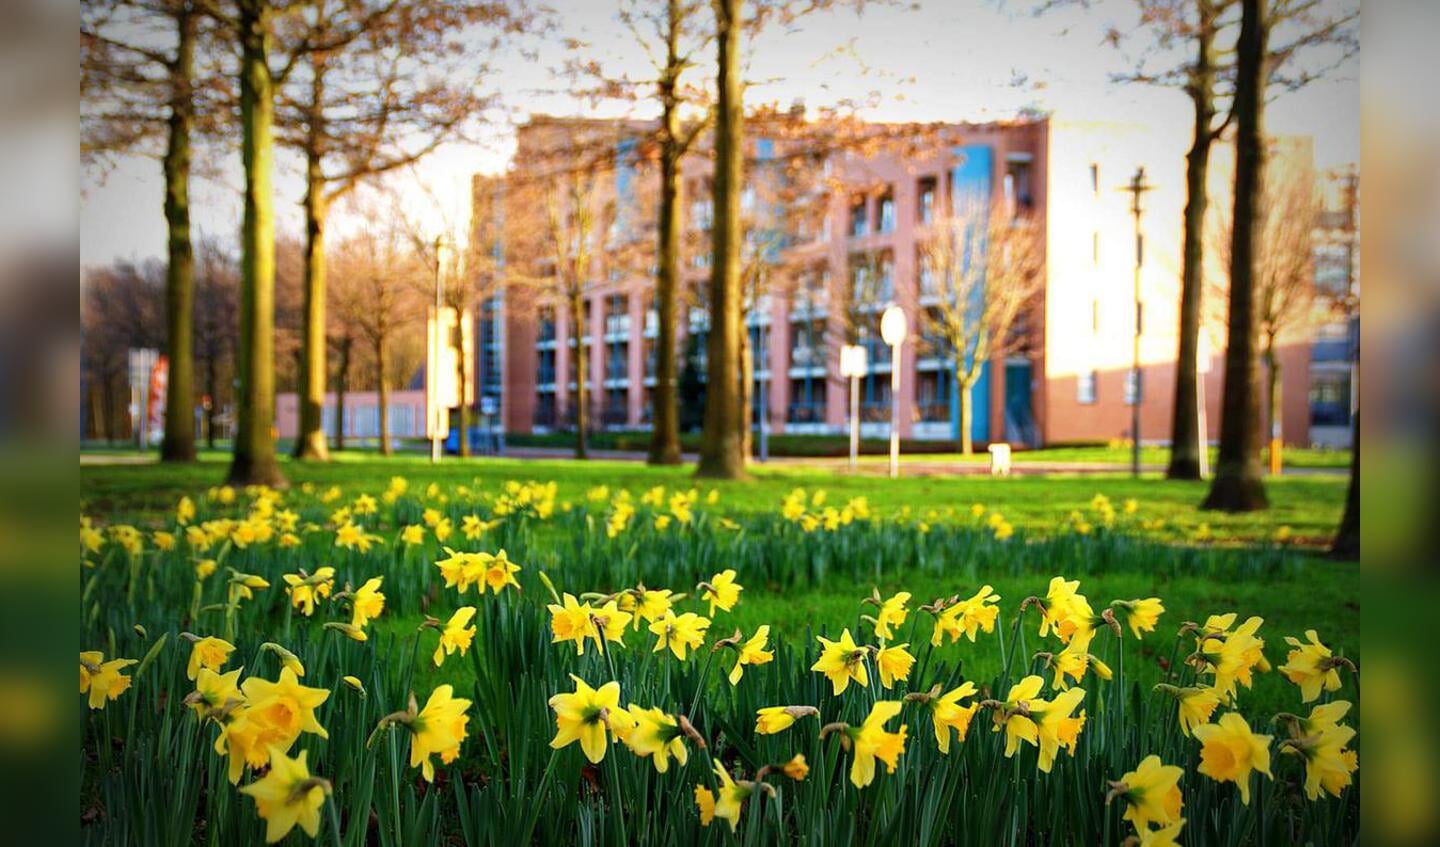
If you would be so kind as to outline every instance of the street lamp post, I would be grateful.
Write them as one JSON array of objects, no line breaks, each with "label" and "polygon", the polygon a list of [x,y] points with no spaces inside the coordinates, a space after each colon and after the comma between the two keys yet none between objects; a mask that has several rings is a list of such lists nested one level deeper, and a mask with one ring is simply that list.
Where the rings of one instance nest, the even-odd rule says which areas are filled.
[{"label": "street lamp post", "polygon": [[1141,195],[1152,187],[1145,182],[1145,170],[1143,165],[1137,168],[1131,180],[1124,189],[1132,194],[1132,211],[1135,227],[1135,258],[1133,275],[1134,325],[1132,348],[1132,378],[1133,382],[1131,435],[1132,439],[1132,475],[1138,478],[1140,474],[1141,435],[1140,428],[1142,391],[1141,368],[1141,343],[1142,321],[1141,276],[1143,261],[1143,235],[1141,229],[1142,208]]},{"label": "street lamp post", "polygon": [[850,468],[852,472],[856,469],[859,443],[859,380],[865,376],[868,370],[867,349],[859,345],[845,345],[841,347],[840,360],[840,371],[842,376],[850,379]]},{"label": "street lamp post", "polygon": [[890,476],[895,479],[898,475],[899,433],[899,401],[902,346],[908,332],[907,318],[903,309],[897,305],[892,305],[883,312],[881,323],[882,340],[892,348],[891,370],[892,406],[890,444]]},{"label": "street lamp post", "polygon": [[448,240],[444,234],[437,236],[434,244],[435,254],[434,307],[430,374],[431,423],[431,463],[437,465],[441,456],[441,441],[440,434],[444,411],[441,404],[439,391],[442,351],[442,335],[441,328],[445,253],[448,249]]}]

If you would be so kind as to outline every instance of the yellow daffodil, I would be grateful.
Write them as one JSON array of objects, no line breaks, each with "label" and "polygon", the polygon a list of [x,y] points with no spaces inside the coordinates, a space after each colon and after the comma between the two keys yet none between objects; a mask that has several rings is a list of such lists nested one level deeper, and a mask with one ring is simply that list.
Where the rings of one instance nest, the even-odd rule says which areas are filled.
[{"label": "yellow daffodil", "polygon": [[352,626],[363,629],[371,620],[379,616],[384,608],[385,600],[385,595],[379,590],[384,577],[373,577],[365,582],[359,589],[354,592],[352,599]]},{"label": "yellow daffodil", "polygon": [[697,650],[703,645],[706,632],[711,622],[706,618],[687,611],[677,617],[672,610],[667,609],[663,617],[649,625],[648,630],[658,637],[652,652],[660,652],[668,647],[678,660],[685,661],[688,650]]},{"label": "yellow daffodil", "polygon": [[200,718],[218,717],[244,704],[245,700],[239,686],[240,668],[224,674],[219,674],[206,667],[200,667],[195,678],[196,687],[194,692],[186,697],[185,701]]},{"label": "yellow daffodil", "polygon": [[1111,602],[1111,608],[1116,610],[1137,640],[1143,637],[1142,633],[1155,631],[1160,616],[1165,612],[1162,601],[1158,598],[1151,598]]},{"label": "yellow daffodil", "polygon": [[90,709],[103,709],[107,702],[115,700],[130,687],[132,679],[120,673],[123,669],[137,663],[137,660],[120,658],[106,662],[102,651],[84,651],[80,653],[79,693],[88,695],[88,704]]},{"label": "yellow daffodil", "polygon": [[1117,783],[1112,783],[1112,794],[1121,798],[1127,803],[1123,818],[1133,823],[1137,831],[1145,831],[1151,824],[1168,825],[1179,821],[1183,802],[1178,783],[1185,771],[1181,767],[1163,764],[1159,756],[1153,754],[1144,758],[1136,769],[1124,774]]},{"label": "yellow daffodil", "polygon": [[304,677],[306,672],[304,665],[293,652],[274,642],[266,642],[261,645],[261,651],[274,653],[280,661],[283,668],[288,669],[297,677]]},{"label": "yellow daffodil", "polygon": [[282,577],[287,586],[286,591],[290,596],[292,605],[307,617],[312,616],[315,600],[329,597],[332,591],[335,571],[333,567],[320,567],[312,575],[302,570],[297,574],[284,574]]},{"label": "yellow daffodil", "polygon": [[320,811],[331,788],[328,781],[311,776],[306,761],[308,751],[301,751],[295,759],[289,758],[281,747],[272,747],[269,754],[270,769],[264,777],[240,789],[240,793],[250,796],[256,801],[258,815],[266,821],[266,843],[280,842],[297,824],[311,839],[317,836],[320,824]]},{"label": "yellow daffodil", "polygon": [[1070,687],[1065,677],[1069,677],[1079,683],[1090,666],[1088,649],[1093,637],[1093,631],[1077,631],[1065,648],[1051,657],[1051,667],[1054,672],[1053,687],[1058,690],[1064,690]]},{"label": "yellow daffodil", "polygon": [[240,685],[247,702],[246,717],[253,721],[262,721],[280,731],[280,737],[288,740],[282,746],[286,749],[303,732],[313,733],[328,739],[328,731],[319,723],[314,710],[326,701],[330,692],[325,689],[307,687],[299,684],[297,676],[292,669],[286,667],[281,669],[278,681],[270,681],[255,677],[248,678]]},{"label": "yellow daffodil", "polygon": [[756,734],[769,735],[777,734],[791,727],[799,717],[818,715],[818,710],[811,706],[775,706],[760,708],[757,712],[757,719],[755,728]]},{"label": "yellow daffodil", "polygon": [[907,651],[908,643],[883,647],[876,653],[875,660],[882,686],[887,689],[891,689],[896,681],[906,681],[917,659]]},{"label": "yellow daffodil", "polygon": [[437,540],[442,543],[448,539],[453,531],[453,523],[451,519],[447,517],[441,517],[433,527],[434,534]]},{"label": "yellow daffodil", "polygon": [[682,767],[688,762],[688,750],[684,744],[682,731],[676,719],[655,708],[644,708],[631,703],[628,712],[635,725],[624,735],[624,742],[636,756],[651,757],[657,772],[667,773],[671,756]]},{"label": "yellow daffodil", "polygon": [[193,500],[188,496],[182,496],[178,502],[176,508],[176,523],[184,527],[196,518],[196,508]]},{"label": "yellow daffodil", "polygon": [[1340,689],[1341,683],[1337,664],[1333,662],[1331,650],[1319,640],[1316,630],[1306,630],[1306,643],[1288,635],[1285,640],[1293,649],[1287,654],[1287,663],[1277,668],[1285,677],[1300,688],[1303,702],[1309,703],[1318,699],[1322,690],[1333,692]]},{"label": "yellow daffodil", "polygon": [[929,701],[934,731],[939,749],[942,754],[949,754],[952,732],[957,740],[963,742],[968,734],[968,729],[979,707],[978,703],[967,706],[960,705],[959,701],[977,694],[977,689],[973,682],[967,681],[956,688]]},{"label": "yellow daffodil", "polygon": [[863,788],[873,781],[875,773],[875,763],[877,759],[885,763],[888,773],[894,773],[898,764],[898,757],[904,752],[908,726],[901,724],[897,733],[884,730],[884,724],[899,715],[902,705],[899,701],[879,701],[873,705],[869,714],[861,726],[845,729],[852,742],[854,759],[849,774],[850,781],[858,788]]},{"label": "yellow daffodil", "polygon": [[462,657],[466,654],[476,633],[476,628],[467,626],[477,612],[476,607],[466,606],[458,609],[443,627],[437,647],[433,656],[433,661],[436,667],[442,666],[445,656],[451,655],[458,650]]},{"label": "yellow daffodil", "polygon": [[[749,781],[735,781],[720,763],[716,762],[713,767],[721,783],[718,796],[714,801],[712,817],[720,817],[728,822],[733,832],[737,829],[744,801],[753,794],[754,784]],[[702,804],[702,823],[704,809]],[[697,804],[699,801],[699,796],[697,791]]]},{"label": "yellow daffodil", "polygon": [[695,800],[702,827],[708,827],[714,818],[716,805],[714,795],[709,788],[703,785],[697,785],[694,790]]},{"label": "yellow daffodil", "polygon": [[1061,747],[1066,748],[1072,757],[1075,752],[1079,734],[1086,720],[1083,709],[1077,717],[1071,715],[1085,697],[1085,690],[1073,687],[1063,692],[1050,701],[1033,701],[1030,706],[1030,717],[1034,722],[1037,730],[1039,754],[1037,765],[1041,772],[1049,773]]},{"label": "yellow daffodil", "polygon": [[422,514],[422,521],[424,525],[430,528],[434,528],[442,518],[442,514],[439,510],[432,508],[426,508]]},{"label": "yellow daffodil", "polygon": [[594,627],[602,639],[601,644],[608,642],[614,642],[623,646],[623,638],[626,628],[632,619],[632,615],[619,609],[616,601],[612,599],[593,611]]},{"label": "yellow daffodil", "polygon": [[1067,642],[1076,630],[1088,627],[1095,616],[1086,598],[1078,593],[1079,580],[1066,581],[1062,576],[1053,577],[1047,591],[1039,632],[1042,638],[1053,629],[1062,642]]},{"label": "yellow daffodil", "polygon": [[733,685],[737,685],[741,679],[746,665],[761,665],[773,661],[773,652],[765,649],[770,628],[768,625],[761,625],[753,637],[736,647],[737,651],[736,663],[728,676],[729,682]]},{"label": "yellow daffodil", "polygon": [[810,769],[806,760],[804,754],[797,754],[785,763],[782,769],[786,776],[795,781],[799,782],[807,778]]},{"label": "yellow daffodil", "polygon": [[713,618],[717,607],[725,611],[731,611],[737,602],[743,587],[735,582],[736,572],[732,569],[728,569],[714,575],[709,582],[701,584],[701,599],[709,602],[709,616]]},{"label": "yellow daffodil", "polygon": [[1183,735],[1191,736],[1195,727],[1208,723],[1214,711],[1219,704],[1220,698],[1214,690],[1208,687],[1178,687],[1166,684],[1155,685],[1155,690],[1166,693],[1177,700],[1179,726]]},{"label": "yellow daffodil", "polygon": [[583,655],[585,638],[594,638],[598,645],[600,636],[594,622],[593,610],[589,603],[580,604],[572,594],[564,593],[562,601],[563,605],[549,604],[547,607],[551,614],[552,643],[571,641],[575,643],[576,655]]},{"label": "yellow daffodil", "polygon": [[635,616],[633,622],[637,631],[642,620],[648,623],[652,623],[662,618],[666,612],[672,608],[673,600],[673,592],[668,589],[654,590],[641,588],[633,590],[628,596],[634,597],[635,608],[631,610]]},{"label": "yellow daffodil", "polygon": [[1142,828],[1137,830],[1138,842],[1138,847],[1179,847],[1178,836],[1185,823],[1185,819],[1181,818],[1171,824],[1152,830]]},{"label": "yellow daffodil", "polygon": [[443,763],[448,764],[458,756],[460,746],[467,734],[466,728],[469,718],[467,712],[472,703],[467,699],[453,697],[453,687],[447,684],[436,687],[423,709],[405,724],[411,733],[410,767],[421,767],[424,779],[434,782],[434,765],[430,757],[437,753]]},{"label": "yellow daffodil", "polygon": [[197,580],[203,581],[215,572],[218,566],[216,559],[201,559],[195,563],[195,572]]},{"label": "yellow daffodil", "polygon": [[1279,748],[1284,752],[1301,756],[1305,762],[1306,770],[1305,793],[1310,800],[1318,799],[1322,791],[1336,797],[1352,782],[1352,775],[1358,768],[1358,755],[1347,747],[1357,732],[1351,727],[1342,725],[1331,725],[1316,734],[1284,740]]},{"label": "yellow daffodil", "polygon": [[174,549],[176,545],[176,538],[174,533],[166,531],[154,531],[152,534],[152,541],[156,549],[162,551],[169,551]]},{"label": "yellow daffodil", "polygon": [[233,644],[216,637],[191,637],[192,647],[187,667],[187,678],[194,681],[202,668],[217,672],[225,665],[235,648]]},{"label": "yellow daffodil", "polygon": [[1204,670],[1214,675],[1213,687],[1224,701],[1232,701],[1236,691],[1236,682],[1248,688],[1252,685],[1254,669],[1265,669],[1263,651],[1264,641],[1255,635],[1264,620],[1257,616],[1248,619],[1233,631],[1204,634],[1201,639],[1199,652],[1205,664]]},{"label": "yellow daffodil", "polygon": [[424,542],[425,536],[425,528],[420,524],[409,524],[402,529],[400,535],[400,540],[408,546],[415,546]]},{"label": "yellow daffodil", "polygon": [[862,687],[868,686],[869,677],[865,659],[867,650],[857,646],[848,629],[842,631],[841,638],[837,641],[832,641],[821,636],[817,637],[823,646],[821,657],[812,665],[811,670],[823,673],[832,683],[833,693],[837,696],[843,693],[852,679]]},{"label": "yellow daffodil", "polygon": [[1231,712],[1222,716],[1218,722],[1195,727],[1193,731],[1194,737],[1201,742],[1199,772],[1219,782],[1236,782],[1243,804],[1249,804],[1249,785],[1252,770],[1270,776],[1270,744],[1273,737],[1253,733],[1244,718],[1237,713]]},{"label": "yellow daffodil", "polygon": [[619,710],[620,688],[617,682],[611,681],[594,690],[576,675],[570,675],[576,687],[574,693],[561,693],[550,697],[549,704],[556,714],[557,733],[549,745],[554,749],[560,749],[578,740],[587,759],[596,764],[602,761],[606,753],[610,714]]},{"label": "yellow daffodil", "polygon": [[1021,741],[1038,744],[1037,726],[1030,716],[1031,703],[1043,703],[1038,696],[1044,684],[1043,677],[1030,675],[1012,685],[1004,701],[995,705],[995,720],[994,731],[1004,730],[1006,734],[1006,758],[1013,757]]},{"label": "yellow daffodil", "polygon": [[363,698],[368,696],[362,681],[357,677],[353,675],[346,675],[342,677],[342,682],[348,687],[357,693]]},{"label": "yellow daffodil", "polygon": [[894,638],[894,628],[903,625],[908,615],[907,605],[911,597],[911,593],[902,591],[881,602],[877,601],[879,609],[875,617],[875,633],[877,638],[887,640]]},{"label": "yellow daffodil", "polygon": [[508,586],[519,588],[519,584],[514,575],[521,570],[521,566],[510,561],[506,550],[502,549],[491,558],[484,569],[483,577],[485,584],[495,595],[499,595],[504,588]]}]

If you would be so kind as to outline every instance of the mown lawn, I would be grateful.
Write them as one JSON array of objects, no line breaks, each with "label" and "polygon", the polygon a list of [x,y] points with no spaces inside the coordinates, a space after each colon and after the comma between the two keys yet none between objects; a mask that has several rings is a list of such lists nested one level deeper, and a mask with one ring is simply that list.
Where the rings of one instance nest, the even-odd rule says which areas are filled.
[{"label": "mown lawn", "polygon": [[[971,520],[970,509],[977,503],[1000,513],[1018,529],[1049,533],[1069,526],[1074,511],[1088,518],[1094,495],[1105,494],[1118,510],[1128,498],[1137,501],[1131,523],[1152,522],[1151,529],[1130,529],[1159,540],[1208,543],[1269,542],[1286,526],[1291,543],[1318,549],[1325,548],[1340,518],[1347,479],[1342,475],[1290,476],[1266,481],[1273,508],[1255,514],[1233,515],[1198,510],[1207,484],[1146,477],[1136,480],[1123,473],[1108,475],[993,478],[969,476],[919,476],[897,480],[789,465],[757,466],[748,482],[699,482],[700,488],[720,490],[722,511],[750,514],[777,510],[782,497],[795,487],[822,488],[836,501],[865,495],[876,508],[888,512],[908,507],[918,516],[947,521]],[[558,481],[561,499],[578,499],[597,484],[630,489],[635,493],[659,484],[670,488],[695,486],[692,467],[652,468],[635,462],[496,459],[447,460],[433,467],[426,457],[407,455],[384,459],[369,453],[345,453],[329,464],[282,463],[293,484],[338,485],[353,491],[376,489],[393,475],[404,475],[416,485],[469,483],[483,489],[511,479]],[[99,512],[140,513],[169,509],[180,495],[221,483],[228,457],[216,451],[192,466],[127,465],[81,466],[82,509]]]}]

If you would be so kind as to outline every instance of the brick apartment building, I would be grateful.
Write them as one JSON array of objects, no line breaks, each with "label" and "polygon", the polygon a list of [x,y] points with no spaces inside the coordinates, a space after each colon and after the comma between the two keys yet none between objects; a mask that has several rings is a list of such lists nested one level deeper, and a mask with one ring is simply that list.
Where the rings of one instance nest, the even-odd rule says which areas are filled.
[{"label": "brick apartment building", "polygon": [[[962,196],[983,197],[1006,214],[1027,214],[1043,229],[1044,291],[1024,320],[1026,342],[1020,353],[987,361],[972,396],[972,438],[1033,446],[1130,438],[1132,405],[1139,394],[1142,441],[1167,442],[1173,401],[1187,129],[1076,121],[1052,117],[934,127],[903,147],[824,146],[793,135],[768,140],[753,126],[748,138],[746,209],[757,203],[753,185],[773,158],[793,161],[804,148],[817,175],[809,212],[787,222],[784,255],[786,284],[773,286],[751,306],[748,320],[758,416],[765,413],[771,433],[837,433],[845,431],[850,398],[838,366],[840,344],[857,340],[869,348],[870,374],[861,383],[861,429],[869,436],[889,433],[891,356],[873,327],[859,339],[847,335],[844,311],[858,309],[872,324],[891,301],[909,314],[910,334],[903,347],[898,402],[902,437],[956,441],[959,435],[955,371],[917,315],[934,304],[918,252],[930,220]],[[515,165],[504,177],[474,177],[471,243],[506,265],[506,230],[524,210],[506,209],[507,184],[534,177],[535,162],[552,162],[567,147],[606,151],[595,203],[606,211],[596,235],[594,282],[587,284],[578,329],[564,302],[542,290],[502,289],[475,317],[477,396],[486,413],[508,433],[546,432],[570,426],[575,336],[587,354],[592,427],[641,430],[650,424],[657,331],[652,266],[605,261],[606,251],[621,241],[653,241],[655,175],[640,153],[648,125],[638,122],[536,117],[518,132]],[[702,371],[707,321],[702,299],[709,274],[710,166],[703,148],[685,160],[681,203],[684,229],[677,357]],[[1283,426],[1287,443],[1311,443],[1311,335],[1308,330],[1282,344]],[[1224,347],[1223,309],[1208,307],[1201,348],[1208,439],[1218,438]],[[1135,227],[1126,182],[1141,165],[1151,188],[1143,197],[1143,263],[1138,307],[1134,297]],[[1229,146],[1217,145],[1211,170],[1211,207],[1229,207]],[[1309,139],[1282,139],[1278,159],[1310,172]],[[1136,316],[1140,322],[1140,374],[1133,375],[1132,348]],[[1206,273],[1223,280],[1224,267],[1211,250]],[[1331,367],[1326,397],[1343,391]],[[280,397],[280,431],[287,434],[286,398]],[[846,297],[863,289],[864,303]]]},{"label": "brick apartment building", "polygon": [[[954,368],[924,335],[916,313],[931,303],[917,259],[918,242],[936,211],[964,192],[1036,217],[1044,232],[1045,278],[1043,298],[1026,322],[1030,340],[1024,353],[986,362],[972,397],[974,439],[1032,445],[1128,438],[1137,384],[1132,372],[1132,335],[1137,311],[1141,322],[1141,438],[1147,442],[1167,440],[1173,390],[1184,178],[1184,133],[1046,118],[946,126],[924,143],[934,149],[860,154],[840,148],[824,156],[826,195],[816,225],[791,234],[786,247],[795,282],[758,299],[748,319],[757,391],[773,433],[843,432],[848,411],[848,385],[839,375],[838,352],[843,330],[837,303],[859,272],[880,275],[868,285],[873,315],[895,301],[911,316],[899,388],[901,435],[914,438],[957,439]],[[577,330],[564,305],[528,293],[523,304],[496,298],[482,327],[481,373],[489,375],[507,432],[546,431],[566,426],[574,371],[570,355]],[[578,335],[589,356],[591,420],[602,428],[644,428],[649,424],[657,322],[652,275],[597,268],[596,281],[587,287]],[[652,185],[633,154],[639,123],[537,118],[519,132],[517,160],[570,134],[613,139],[616,159],[605,188],[608,209],[638,208]],[[701,293],[708,278],[709,167],[703,154],[687,159],[682,204],[689,245],[682,272],[685,289]],[[1292,442],[1308,442],[1308,342],[1285,346],[1284,429]],[[861,385],[861,427],[878,435],[889,430],[890,352],[869,332],[870,374]],[[491,239],[504,212],[504,177],[475,178],[474,239]],[[1144,257],[1138,310],[1133,293],[1135,234],[1125,182],[1142,165],[1153,188],[1144,196]],[[1217,437],[1224,328],[1211,325],[1205,370],[1209,434]],[[703,358],[704,309],[681,297],[680,357],[692,333]],[[750,162],[783,156],[794,142],[751,137]],[[1225,204],[1227,168],[1216,167],[1213,204]],[[616,212],[604,236],[636,223]],[[1296,140],[1292,156],[1308,164],[1309,142]]]}]

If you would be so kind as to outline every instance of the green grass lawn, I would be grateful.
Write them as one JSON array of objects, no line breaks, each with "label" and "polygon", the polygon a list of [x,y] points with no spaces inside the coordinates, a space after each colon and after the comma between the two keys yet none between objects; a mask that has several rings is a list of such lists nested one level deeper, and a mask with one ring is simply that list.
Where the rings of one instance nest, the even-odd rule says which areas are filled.
[{"label": "green grass lawn", "polygon": [[[1072,512],[1089,513],[1092,499],[1102,492],[1119,509],[1127,498],[1138,501],[1134,520],[1164,521],[1164,526],[1144,533],[1163,540],[1194,541],[1201,525],[1208,525],[1211,542],[1270,541],[1281,526],[1289,527],[1293,543],[1319,548],[1326,545],[1340,519],[1347,479],[1342,475],[1288,477],[1266,480],[1273,508],[1260,513],[1233,515],[1198,510],[1207,484],[1146,477],[1136,480],[1125,474],[1004,478],[927,476],[892,480],[868,475],[849,475],[827,468],[809,469],[794,464],[754,467],[752,480],[741,482],[695,482],[691,467],[654,468],[633,462],[493,459],[447,460],[433,467],[425,457],[406,455],[385,459],[367,453],[341,453],[329,464],[282,463],[292,483],[337,484],[356,491],[380,488],[391,475],[404,475],[417,485],[432,481],[493,486],[508,479],[558,481],[562,498],[577,499],[596,484],[628,488],[637,493],[652,486],[718,488],[723,508],[740,513],[773,512],[784,495],[795,487],[823,488],[834,501],[865,495],[878,510],[891,511],[908,507],[922,517],[936,509],[938,520],[971,520],[970,509],[976,503],[999,512],[1016,527],[1041,532],[1066,526]],[[181,495],[221,483],[229,456],[206,452],[199,463],[187,466],[133,465],[81,466],[82,504],[86,510],[105,512],[141,512],[166,509]]]}]

